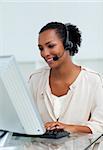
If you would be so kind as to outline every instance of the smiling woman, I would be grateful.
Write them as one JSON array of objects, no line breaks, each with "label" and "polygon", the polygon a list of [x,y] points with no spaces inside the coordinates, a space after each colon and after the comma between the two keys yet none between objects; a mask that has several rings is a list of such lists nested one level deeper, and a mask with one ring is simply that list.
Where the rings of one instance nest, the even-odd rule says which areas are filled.
[{"label": "smiling woman", "polygon": [[40,50],[41,55],[47,63],[49,67],[45,67],[37,71],[31,76],[30,81],[30,86],[35,100],[37,100],[36,102],[42,118],[45,124],[46,129],[50,130],[54,130],[55,128],[59,129],[63,129],[69,132],[75,132],[80,133],[78,132],[89,133],[103,133],[103,105],[102,101],[103,97],[103,82],[100,74],[77,65],[73,63],[71,57],[78,53],[78,49],[81,44],[81,33],[78,28],[74,25],[70,24],[65,24],[58,22],[50,22],[41,29],[39,33],[38,42],[38,46]]},{"label": "smiling woman", "polygon": [[48,30],[46,31],[41,33],[39,37],[39,47],[41,54],[41,55],[46,61],[49,65],[49,66],[53,66],[54,64],[54,66],[58,63],[54,62],[53,58],[55,58],[55,56],[59,56],[59,57],[64,55],[64,47],[61,41],[56,34],[55,30]]}]

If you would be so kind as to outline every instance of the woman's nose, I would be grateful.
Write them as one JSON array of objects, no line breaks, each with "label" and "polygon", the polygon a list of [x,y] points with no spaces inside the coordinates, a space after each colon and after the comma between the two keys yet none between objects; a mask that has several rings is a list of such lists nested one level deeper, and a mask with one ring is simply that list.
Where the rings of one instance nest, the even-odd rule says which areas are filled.
[{"label": "woman's nose", "polygon": [[49,56],[50,54],[49,50],[48,49],[44,49],[41,53],[42,56],[45,57]]}]

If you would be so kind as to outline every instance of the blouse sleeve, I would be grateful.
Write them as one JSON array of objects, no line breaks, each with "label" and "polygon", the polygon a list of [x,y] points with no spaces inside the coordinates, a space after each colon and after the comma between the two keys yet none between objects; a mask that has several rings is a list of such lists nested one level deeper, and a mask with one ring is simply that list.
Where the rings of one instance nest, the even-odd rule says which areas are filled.
[{"label": "blouse sleeve", "polygon": [[86,124],[92,131],[93,134],[99,133],[103,133],[103,78],[101,77],[100,77],[98,82],[97,83],[95,88],[93,100],[93,104],[91,113],[91,117],[90,119]]}]

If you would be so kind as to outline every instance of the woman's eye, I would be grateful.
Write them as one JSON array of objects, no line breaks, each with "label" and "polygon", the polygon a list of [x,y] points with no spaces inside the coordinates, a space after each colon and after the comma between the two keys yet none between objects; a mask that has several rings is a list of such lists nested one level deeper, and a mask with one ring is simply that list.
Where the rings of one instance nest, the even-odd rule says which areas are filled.
[{"label": "woman's eye", "polygon": [[39,50],[42,51],[44,49],[40,47],[39,46]]},{"label": "woman's eye", "polygon": [[56,46],[54,45],[48,45],[49,48],[54,48]]}]

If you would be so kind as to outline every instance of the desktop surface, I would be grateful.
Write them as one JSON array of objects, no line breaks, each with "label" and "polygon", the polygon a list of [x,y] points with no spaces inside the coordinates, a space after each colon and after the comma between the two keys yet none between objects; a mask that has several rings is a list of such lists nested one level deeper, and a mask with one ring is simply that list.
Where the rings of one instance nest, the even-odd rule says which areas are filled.
[{"label": "desktop surface", "polygon": [[[13,136],[9,137],[9,138],[5,144],[4,146],[0,147],[0,150],[85,150],[86,146],[87,148],[89,144],[90,146],[90,143],[96,139],[99,135],[94,135],[96,136],[89,134],[71,134],[70,137],[64,137],[59,139],[55,139],[39,138],[33,138]],[[97,150],[98,144],[94,144],[96,145],[92,145],[88,150]]]}]

